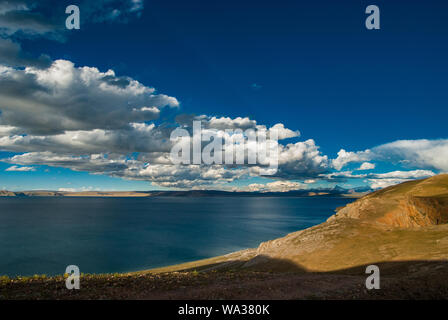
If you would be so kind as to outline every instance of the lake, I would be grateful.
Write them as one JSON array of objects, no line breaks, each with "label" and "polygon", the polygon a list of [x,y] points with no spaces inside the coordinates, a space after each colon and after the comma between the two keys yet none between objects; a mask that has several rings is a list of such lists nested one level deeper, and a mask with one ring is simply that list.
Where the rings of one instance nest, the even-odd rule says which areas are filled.
[{"label": "lake", "polygon": [[78,265],[83,273],[109,273],[134,271],[169,265],[221,255],[247,248],[257,247],[260,242],[284,236],[288,233],[321,223],[334,213],[334,209],[353,201],[352,199],[335,198],[235,197],[209,197],[197,198],[175,197],[145,198],[88,198],[40,197],[20,198],[0,198],[0,275],[4,275],[63,274],[67,265]]}]

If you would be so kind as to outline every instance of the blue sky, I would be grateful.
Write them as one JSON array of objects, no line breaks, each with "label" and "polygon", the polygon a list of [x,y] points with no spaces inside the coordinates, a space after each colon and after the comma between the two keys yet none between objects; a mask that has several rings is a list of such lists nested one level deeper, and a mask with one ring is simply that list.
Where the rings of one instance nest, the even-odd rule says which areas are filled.
[{"label": "blue sky", "polygon": [[[49,64],[60,59],[74,63],[72,68],[94,67],[103,73],[112,68],[115,72],[114,77],[127,77],[177,100],[178,105],[166,108],[161,105],[159,117],[143,122],[158,126],[173,125],[175,117],[180,114],[206,115],[210,117],[248,118],[268,127],[281,123],[287,128],[300,131],[301,136],[284,140],[284,145],[312,140],[322,158],[316,171],[316,162],[301,164],[301,144],[285,165],[284,175],[267,178],[251,174],[225,178],[219,186],[246,188],[253,183],[253,190],[270,183],[272,188],[297,188],[342,185],[348,187],[368,186],[377,187],[448,171],[446,121],[448,114],[446,103],[448,96],[445,76],[448,70],[448,35],[445,15],[448,5],[441,1],[403,3],[399,1],[224,1],[120,1],[104,0],[93,5],[88,1],[78,1],[81,14],[81,30],[64,30],[66,7],[71,1],[42,1],[23,9],[21,1],[9,1],[17,5],[13,11],[4,11],[0,18],[1,41],[21,46],[16,56],[33,57],[19,62],[11,58],[11,50],[3,49],[3,64],[17,72],[36,64],[33,60],[43,53],[49,56]],[[136,176],[78,166],[35,156],[33,162],[12,156],[33,152],[47,152],[74,157],[103,153],[116,153],[116,150],[83,151],[71,152],[69,147],[50,149],[45,142],[38,148],[34,140],[19,148],[10,141],[14,135],[46,137],[51,140],[57,132],[43,133],[41,120],[38,131],[35,125],[23,119],[26,113],[7,116],[7,112],[14,113],[17,108],[0,93],[0,124],[22,129],[4,134],[4,144],[0,143],[0,157],[8,160],[0,164],[0,188],[15,190],[32,189],[73,189],[140,190],[182,187],[216,188],[216,185],[185,179],[182,175],[163,178],[158,175]],[[365,9],[370,4],[378,5],[381,13],[381,30],[367,30],[364,23],[366,18]],[[12,12],[30,16],[48,29],[11,26],[8,16]],[[60,128],[68,132],[79,130],[108,130],[112,128],[80,125]],[[12,166],[25,167],[35,171],[5,171]],[[367,170],[357,170],[365,161],[376,166]],[[89,105],[94,116],[86,114],[86,118],[95,116],[96,105]],[[316,151],[307,144],[305,156]],[[120,10],[120,14],[112,19],[112,10]],[[344,159],[339,152],[342,148],[348,153]],[[120,154],[128,159],[133,150]],[[185,180],[189,183],[177,184],[173,180]],[[74,114],[75,104],[67,107]],[[39,73],[51,66],[39,67]],[[55,125],[48,121],[49,128]]]}]

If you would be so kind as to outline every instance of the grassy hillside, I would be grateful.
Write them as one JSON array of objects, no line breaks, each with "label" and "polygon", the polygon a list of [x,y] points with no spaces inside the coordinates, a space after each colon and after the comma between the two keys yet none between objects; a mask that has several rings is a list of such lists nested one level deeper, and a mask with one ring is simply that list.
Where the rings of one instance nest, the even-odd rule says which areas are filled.
[{"label": "grassy hillside", "polygon": [[346,218],[351,218],[360,219],[364,221],[377,222],[393,226],[405,227],[428,226],[448,223],[448,174],[443,174],[426,179],[407,182],[380,190],[367,195],[355,202],[338,211],[338,213],[331,219]]}]

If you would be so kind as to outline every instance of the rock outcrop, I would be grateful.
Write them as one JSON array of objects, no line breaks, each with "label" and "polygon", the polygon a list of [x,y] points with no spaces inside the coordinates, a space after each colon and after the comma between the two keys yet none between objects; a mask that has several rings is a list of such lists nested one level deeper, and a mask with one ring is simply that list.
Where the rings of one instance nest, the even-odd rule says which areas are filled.
[{"label": "rock outcrop", "polygon": [[255,257],[246,262],[243,267],[262,270],[319,272],[341,270],[374,263],[387,262],[448,260],[448,175],[444,174],[423,180],[408,182],[372,193],[361,198],[341,209],[324,223],[308,229],[292,233],[282,238],[262,243],[255,251]]},{"label": "rock outcrop", "polygon": [[444,174],[423,180],[413,181],[384,189],[370,194],[339,210],[334,216],[330,217],[329,221],[344,218],[361,219],[365,221],[376,222],[396,227],[408,228],[413,227],[419,227],[443,224],[448,223],[448,175]]}]

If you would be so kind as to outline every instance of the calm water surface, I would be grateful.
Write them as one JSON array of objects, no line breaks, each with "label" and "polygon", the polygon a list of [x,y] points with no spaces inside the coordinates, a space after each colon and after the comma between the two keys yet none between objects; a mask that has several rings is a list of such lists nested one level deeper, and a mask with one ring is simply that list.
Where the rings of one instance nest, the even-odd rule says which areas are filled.
[{"label": "calm water surface", "polygon": [[336,207],[345,205],[353,200],[340,198],[250,198],[234,197],[180,198],[174,197],[152,198],[65,198],[46,197],[42,198],[0,198],[0,275],[62,274],[69,264],[78,265],[83,273],[104,273],[133,271],[185,262],[224,254],[246,248],[258,246],[260,242],[283,236],[289,233],[321,223],[334,213]]}]

